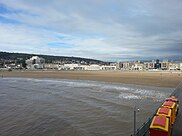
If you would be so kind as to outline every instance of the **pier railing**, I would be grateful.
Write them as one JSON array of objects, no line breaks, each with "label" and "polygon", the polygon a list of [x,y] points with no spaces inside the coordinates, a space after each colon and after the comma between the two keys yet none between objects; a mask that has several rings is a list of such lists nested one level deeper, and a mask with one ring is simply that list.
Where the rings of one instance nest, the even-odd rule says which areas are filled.
[{"label": "pier railing", "polygon": [[[131,134],[131,136],[150,136],[149,131],[150,125],[152,121],[153,117],[154,117],[156,112],[153,114],[152,115],[148,120],[147,122],[143,123],[143,125],[138,129],[137,130],[136,134],[135,135]],[[182,80],[180,83],[176,88],[171,94],[170,96],[176,96],[177,97],[178,96],[178,92],[181,87],[182,89]]]},{"label": "pier railing", "polygon": [[150,126],[152,119],[153,118],[149,118],[147,122],[142,125],[142,127],[137,130],[136,136],[149,136],[149,129],[148,129]]}]

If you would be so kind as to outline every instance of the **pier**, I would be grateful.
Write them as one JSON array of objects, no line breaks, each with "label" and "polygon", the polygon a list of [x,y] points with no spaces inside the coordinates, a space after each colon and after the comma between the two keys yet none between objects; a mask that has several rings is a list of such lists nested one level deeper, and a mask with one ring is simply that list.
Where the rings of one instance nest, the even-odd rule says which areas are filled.
[{"label": "pier", "polygon": [[[182,103],[181,105],[182,99],[182,81],[176,88],[171,95],[172,96],[174,96],[178,98],[179,100],[179,111],[174,124],[172,128],[171,136],[181,136],[182,132],[181,126],[182,120]],[[150,136],[149,132],[149,128],[152,121],[153,117],[154,116],[156,112],[154,110],[154,114],[149,118],[147,122],[146,122],[138,129],[137,130],[137,131],[135,135],[132,134],[131,136]]]},{"label": "pier", "polygon": [[182,122],[182,103],[181,105],[182,99],[182,82],[181,82],[172,94],[173,95],[179,99],[179,104],[180,102],[179,107],[179,111],[175,121],[174,125],[172,129],[172,136],[181,136],[182,134],[181,124]]}]

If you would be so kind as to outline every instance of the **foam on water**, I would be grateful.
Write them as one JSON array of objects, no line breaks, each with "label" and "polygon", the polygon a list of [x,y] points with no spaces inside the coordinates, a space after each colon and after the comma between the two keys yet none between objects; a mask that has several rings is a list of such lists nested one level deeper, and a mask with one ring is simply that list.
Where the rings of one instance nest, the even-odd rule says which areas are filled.
[{"label": "foam on water", "polygon": [[118,85],[104,85],[106,86],[102,86],[101,89],[106,90],[117,90],[122,91],[120,90],[125,91],[129,91],[134,89],[127,87],[122,87]]},{"label": "foam on water", "polygon": [[134,99],[152,99],[154,101],[163,101],[163,99],[164,99],[170,94],[169,92],[165,92],[154,90],[137,89],[135,89],[131,88],[133,89],[129,89],[134,91],[130,92],[122,92],[119,94],[119,98],[124,99],[129,99],[127,100]]},{"label": "foam on water", "polygon": [[[92,81],[73,80],[65,80],[67,79],[61,80],[42,79],[37,79],[25,78],[27,79],[23,79],[23,82],[30,82],[41,83],[43,82],[50,85],[58,85],[60,84],[68,87],[87,88],[92,88],[98,90],[94,92],[111,92],[119,94],[119,98],[124,99],[149,99],[147,98],[158,100],[162,99],[166,97],[170,94],[170,92],[162,91],[155,90],[153,89],[143,89],[139,87],[135,86],[131,86],[124,84],[116,84],[118,83],[113,84],[109,83]],[[21,81],[22,82],[22,78],[14,78],[14,80],[7,81],[13,83]]]},{"label": "foam on water", "polygon": [[138,96],[134,94],[125,93],[121,93],[120,95],[119,93],[119,98],[124,99],[129,99],[127,100],[134,99],[141,99],[141,96]]}]

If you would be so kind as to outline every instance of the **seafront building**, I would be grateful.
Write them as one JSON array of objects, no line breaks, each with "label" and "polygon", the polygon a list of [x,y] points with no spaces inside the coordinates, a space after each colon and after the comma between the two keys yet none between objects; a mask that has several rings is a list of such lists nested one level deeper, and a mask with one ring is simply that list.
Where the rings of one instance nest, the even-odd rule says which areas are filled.
[{"label": "seafront building", "polygon": [[155,63],[153,62],[144,62],[144,69],[146,70],[155,69]]},{"label": "seafront building", "polygon": [[159,61],[159,60],[148,62],[135,61],[131,62],[126,62],[110,63],[109,65],[93,64],[87,65],[89,64],[79,63],[69,63],[69,64],[61,62],[56,61],[56,64],[54,61],[51,63],[45,63],[45,59],[37,56],[33,56],[33,57],[27,60],[26,59],[27,69],[33,70],[38,69],[63,70],[75,70],[99,71],[104,70],[102,71],[113,70],[117,70],[138,71],[145,71],[150,70],[148,71],[155,70],[182,70],[182,63],[180,62],[174,62],[163,60],[165,61]]},{"label": "seafront building", "polygon": [[60,70],[85,70],[92,71],[107,70],[116,70],[116,66],[111,66],[101,65],[101,66],[96,64],[88,65],[74,64],[65,64],[61,66],[57,69]]},{"label": "seafront building", "polygon": [[45,69],[55,69],[55,70],[59,68],[60,66],[60,64],[49,63],[45,63],[44,66]]},{"label": "seafront building", "polygon": [[160,62],[159,60],[156,60],[156,62],[152,61],[153,62],[142,62],[138,61],[134,62],[120,62],[119,65],[121,70],[182,70],[182,63],[180,62],[174,62],[164,61]]},{"label": "seafront building", "polygon": [[89,59],[85,61],[80,58],[78,59],[80,60],[73,59],[75,58],[71,59],[63,58],[65,59],[54,58],[50,58],[48,57],[45,61],[45,59],[39,56],[34,56],[26,60],[22,57],[13,58],[9,59],[10,58],[4,59],[0,59],[0,70],[21,70],[25,69],[34,70],[40,69],[45,70],[82,70],[95,71],[99,71],[103,70],[104,71],[115,70],[119,70],[124,71],[122,70],[131,71],[154,71],[158,70],[175,71],[182,71],[182,62],[178,62],[165,60],[161,61],[157,60],[149,61],[135,61],[115,62],[106,62],[89,60]]},{"label": "seafront building", "polygon": [[33,69],[43,69],[45,64],[45,59],[37,56],[33,56],[33,57],[27,60],[26,61],[27,67],[26,65],[27,69],[35,70]]}]

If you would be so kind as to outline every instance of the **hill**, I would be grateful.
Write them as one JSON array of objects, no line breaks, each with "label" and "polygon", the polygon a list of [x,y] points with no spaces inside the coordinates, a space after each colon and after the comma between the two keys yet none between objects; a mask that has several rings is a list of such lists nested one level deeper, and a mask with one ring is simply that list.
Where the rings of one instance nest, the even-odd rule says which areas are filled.
[{"label": "hill", "polygon": [[105,62],[98,60],[85,58],[75,57],[59,56],[44,55],[34,54],[18,53],[1,52],[0,53],[0,59],[1,61],[12,62],[17,62],[21,61],[21,62],[26,60],[27,59],[31,58],[33,56],[38,56],[44,58],[47,64],[48,63],[62,62],[71,63],[76,63],[93,64],[107,64],[107,62]]}]

